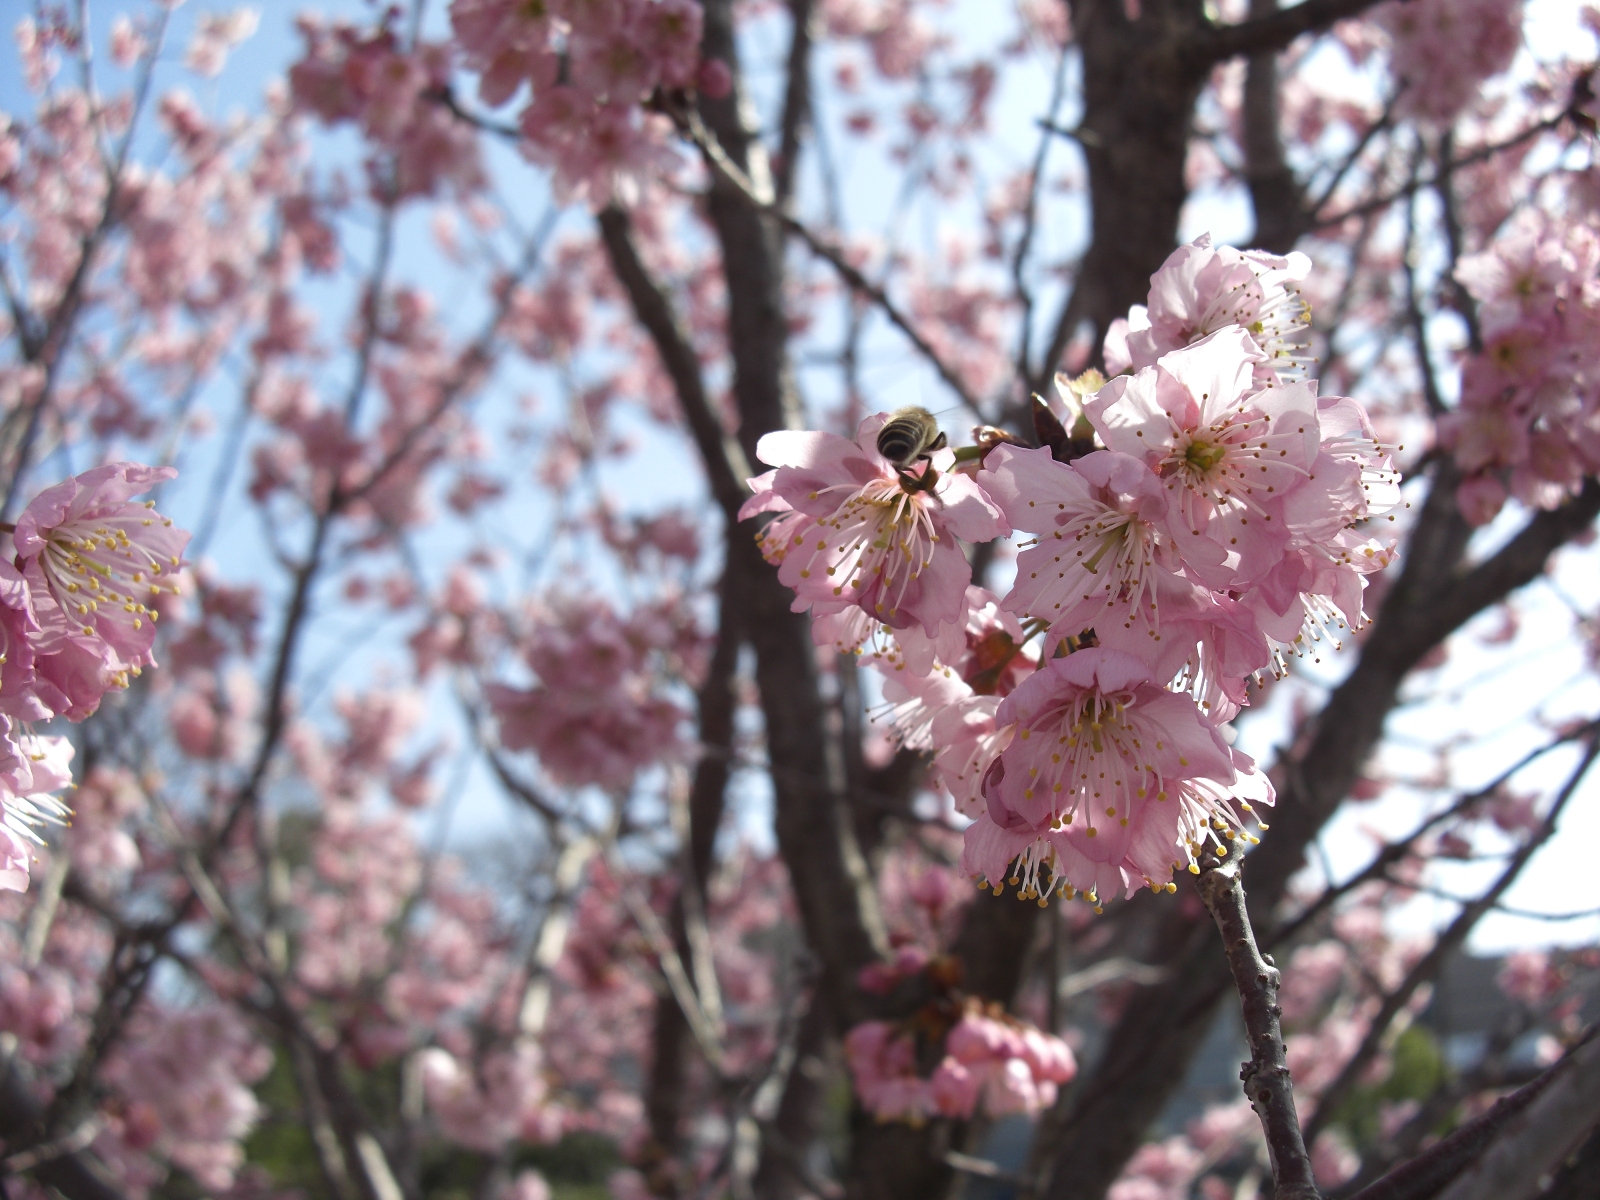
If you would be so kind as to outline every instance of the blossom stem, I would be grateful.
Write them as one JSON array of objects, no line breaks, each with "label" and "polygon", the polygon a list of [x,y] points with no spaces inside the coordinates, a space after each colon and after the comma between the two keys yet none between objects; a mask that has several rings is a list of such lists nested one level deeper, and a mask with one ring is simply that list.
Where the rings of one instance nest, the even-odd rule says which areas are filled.
[{"label": "blossom stem", "polygon": [[1240,858],[1235,857],[1202,873],[1195,883],[1222,936],[1224,950],[1240,999],[1252,1058],[1240,1068],[1245,1094],[1261,1122],[1270,1153],[1276,1199],[1281,1200],[1320,1200],[1297,1115],[1280,1023],[1277,996],[1280,979],[1278,970],[1261,954],[1251,925],[1239,874]]}]

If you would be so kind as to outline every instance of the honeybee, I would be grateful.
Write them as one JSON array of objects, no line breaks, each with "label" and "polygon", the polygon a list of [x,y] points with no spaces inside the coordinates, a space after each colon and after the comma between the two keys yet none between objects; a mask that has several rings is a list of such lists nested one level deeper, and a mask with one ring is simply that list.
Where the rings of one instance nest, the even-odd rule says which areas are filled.
[{"label": "honeybee", "polygon": [[922,407],[910,406],[895,410],[879,430],[876,443],[878,451],[895,469],[903,489],[908,492],[931,491],[940,475],[929,464],[919,476],[910,473],[916,463],[928,461],[933,453],[946,447],[947,439],[932,413]]}]

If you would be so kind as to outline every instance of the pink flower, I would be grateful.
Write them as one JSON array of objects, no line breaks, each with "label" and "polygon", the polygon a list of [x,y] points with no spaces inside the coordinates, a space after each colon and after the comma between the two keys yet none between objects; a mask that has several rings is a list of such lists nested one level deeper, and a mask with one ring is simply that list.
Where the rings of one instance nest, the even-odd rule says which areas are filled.
[{"label": "pink flower", "polygon": [[1252,368],[1264,360],[1261,351],[1242,328],[1231,325],[1186,348],[1171,352],[1133,376],[1119,376],[1085,401],[1085,412],[1108,448],[1140,458],[1161,477],[1172,498],[1172,521],[1194,537],[1207,537],[1221,549],[1223,557],[1214,562],[1189,554],[1186,564],[1213,587],[1234,588],[1258,578],[1281,558],[1287,535],[1280,510],[1288,490],[1307,479],[1319,451],[1320,432],[1314,388],[1305,383],[1255,390]]},{"label": "pink flower", "polygon": [[556,30],[552,5],[524,0],[452,0],[449,12],[452,28],[468,65],[480,72],[479,93],[485,103],[495,107],[509,101],[525,80],[536,79],[541,83],[556,76],[555,53],[550,43]]},{"label": "pink flower", "polygon": [[1497,978],[1498,985],[1507,996],[1525,1005],[1536,1008],[1562,989],[1562,979],[1551,963],[1549,954],[1541,949],[1509,953]]},{"label": "pink flower", "polygon": [[1330,939],[1297,949],[1283,973],[1283,983],[1279,994],[1283,1021],[1292,1026],[1307,1025],[1336,998],[1351,956],[1349,949],[1336,940]]},{"label": "pink flower", "polygon": [[776,469],[750,482],[756,494],[740,510],[741,519],[767,510],[782,514],[759,535],[764,556],[779,567],[779,578],[797,592],[796,608],[835,604],[855,606],[873,620],[895,629],[918,625],[932,639],[946,626],[963,621],[970,568],[955,538],[981,543],[1009,532],[999,509],[968,476],[952,472],[953,452],[936,452],[926,469],[937,474],[931,488],[910,487],[876,449],[875,438],[886,417],[881,414],[863,420],[855,442],[827,432],[776,432],[762,437],[757,454]]},{"label": "pink flower", "polygon": [[623,620],[606,603],[553,598],[525,643],[524,656],[540,682],[530,689],[491,683],[484,692],[499,721],[501,741],[509,750],[535,750],[547,772],[560,782],[578,785],[592,783],[611,788],[626,786],[639,767],[681,754],[682,744],[678,731],[684,712],[658,691],[656,661],[672,631],[654,628],[647,612]]},{"label": "pink flower", "polygon": [[1290,489],[1279,512],[1286,536],[1283,558],[1242,598],[1274,645],[1280,672],[1284,654],[1303,654],[1326,642],[1336,649],[1342,644],[1336,629],[1360,630],[1366,623],[1362,600],[1367,575],[1382,569],[1393,560],[1393,547],[1367,534],[1362,527],[1400,504],[1398,477],[1386,452],[1377,443],[1365,412],[1356,401],[1342,397],[1322,397],[1316,402],[1321,446],[1308,479]]},{"label": "pink flower", "polygon": [[489,1055],[478,1071],[439,1046],[421,1051],[421,1071],[425,1096],[444,1134],[468,1149],[491,1152],[524,1135],[524,1130],[538,1125],[541,1111],[548,1103],[548,1085],[544,1077],[542,1056],[536,1046],[523,1042],[513,1048]]},{"label": "pink flower", "polygon": [[1391,69],[1404,87],[1398,98],[1401,112],[1446,124],[1479,95],[1482,82],[1509,67],[1522,40],[1522,0],[1408,0],[1378,7],[1373,13],[1374,19],[1391,33]]},{"label": "pink flower", "polygon": [[[1226,857],[1238,839],[1253,845],[1260,840],[1243,830],[1247,820],[1254,819],[1262,830],[1269,827],[1259,821],[1257,806],[1274,806],[1276,792],[1267,776],[1258,770],[1252,758],[1236,750],[1230,750],[1235,776],[1231,782],[1203,777],[1186,779],[1177,783],[1177,839],[1191,873],[1198,873],[1198,860],[1208,847],[1220,857]],[[1142,843],[1129,858],[1160,868],[1159,852],[1169,848],[1165,823],[1154,819],[1146,822]],[[1155,879],[1155,872],[1146,865],[1146,875]],[[1180,862],[1171,862],[1172,870],[1178,869]],[[1162,818],[1173,815],[1162,809]]]},{"label": "pink flower", "polygon": [[110,41],[110,52],[112,60],[117,66],[125,68],[134,64],[144,53],[147,47],[147,42],[126,15],[120,15],[112,21]]},{"label": "pink flower", "polygon": [[846,1061],[862,1105],[882,1120],[904,1119],[918,1121],[926,1118],[934,1108],[934,1101],[930,1081],[917,1076],[915,1047],[909,1035],[897,1033],[892,1025],[880,1021],[867,1021],[852,1028],[846,1036],[844,1046]]},{"label": "pink flower", "polygon": [[1319,1186],[1328,1189],[1337,1188],[1355,1176],[1361,1165],[1361,1158],[1352,1146],[1343,1130],[1332,1129],[1321,1134],[1311,1148],[1311,1158],[1316,1181]]},{"label": "pink flower", "polygon": [[132,504],[130,498],[176,476],[176,470],[119,463],[96,468],[45,490],[24,509],[13,533],[18,566],[28,584],[41,629],[34,646],[41,656],[80,650],[79,664],[60,671],[37,666],[65,691],[74,709],[93,708],[107,686],[126,687],[128,675],[154,663],[152,652],[156,615],[148,604],[164,591],[178,591],[174,581],[189,534],[153,511],[152,503]]},{"label": "pink flower", "polygon": [[40,696],[36,684],[34,641],[41,633],[27,585],[23,578],[9,562],[0,559],[0,714],[18,721],[44,720],[54,714]]},{"label": "pink flower", "polygon": [[208,1191],[228,1191],[244,1158],[242,1143],[259,1118],[259,1104],[249,1085],[261,1078],[272,1064],[272,1055],[229,1008],[216,1007],[146,1012],[134,1025],[131,1036],[118,1047],[106,1069],[105,1078],[124,1099],[145,1106],[151,1148],[190,1173]]},{"label": "pink flower", "polygon": [[1461,257],[1453,274],[1478,302],[1481,328],[1491,336],[1552,311],[1569,292],[1572,281],[1593,273],[1599,247],[1593,232],[1580,224],[1566,229],[1550,216],[1532,211],[1520,211],[1509,223],[1504,233],[1489,247],[1479,253]]},{"label": "pink flower", "polygon": [[1122,1175],[1107,1194],[1107,1200],[1188,1200],[1194,1178],[1206,1166],[1206,1157],[1185,1137],[1181,1135],[1143,1145],[1129,1161]]},{"label": "pink flower", "polygon": [[[981,480],[1014,528],[1039,535],[1034,544],[1017,558],[1017,581],[1004,603],[1010,611],[1049,623],[1053,634],[1073,635],[1100,624],[1137,624],[1159,634],[1162,606],[1193,609],[1200,601],[1198,585],[1185,575],[1176,537],[1183,525],[1170,522],[1169,490],[1141,458],[1111,451],[1093,453],[1067,464],[1056,462],[1048,449],[1022,450],[1002,445],[989,454]],[[1204,539],[1189,538],[1190,550],[1214,568],[1225,556],[1221,548]]]},{"label": "pink flower", "polygon": [[948,1054],[936,1068],[930,1080],[930,1090],[935,1110],[941,1115],[959,1118],[969,1117],[976,1108],[982,1081],[968,1066]]},{"label": "pink flower", "polygon": [[969,1009],[944,1037],[944,1055],[928,1078],[917,1074],[917,1047],[912,1035],[885,1021],[868,1021],[854,1027],[845,1038],[845,1052],[857,1093],[864,1107],[882,1120],[921,1120],[934,1114],[965,1119],[972,1115],[981,1099],[990,1115],[1037,1111],[1053,1102],[1058,1084],[1071,1080],[1077,1069],[1071,1050],[1063,1041],[1010,1017],[986,1015],[968,1000]]},{"label": "pink flower", "polygon": [[1062,1040],[1014,1019],[969,1012],[946,1036],[947,1062],[960,1063],[981,1086],[985,1107],[992,1116],[1013,1112],[1035,1112],[1054,1101],[1057,1085],[1070,1080],[1076,1074],[1076,1064],[1070,1048]]},{"label": "pink flower", "polygon": [[1481,304],[1484,347],[1463,363],[1459,406],[1439,421],[1440,440],[1467,474],[1457,497],[1465,514],[1475,524],[1487,523],[1510,495],[1533,507],[1554,508],[1579,489],[1584,477],[1600,467],[1600,402],[1593,384],[1600,370],[1594,347],[1600,337],[1600,239],[1584,223],[1529,213],[1520,216],[1491,248],[1463,260],[1456,275]]},{"label": "pink flower", "polygon": [[969,816],[976,816],[985,810],[981,787],[984,775],[995,758],[1010,744],[1013,734],[1012,726],[999,724],[995,718],[1001,699],[995,696],[966,695],[954,700],[937,713],[930,730],[935,752],[934,767],[936,776],[953,797],[957,810]]},{"label": "pink flower", "polygon": [[1051,661],[1001,704],[997,719],[1016,725],[1016,737],[984,784],[985,795],[1036,824],[1078,825],[1086,837],[1098,836],[1102,807],[1122,828],[1134,806],[1161,791],[1161,782],[1210,774],[1230,782],[1234,772],[1225,743],[1185,699],[1156,686],[1144,664],[1121,652],[1091,648]]},{"label": "pink flower", "polygon": [[199,74],[210,77],[219,75],[231,50],[255,34],[259,21],[259,14],[252,9],[241,8],[225,15],[202,13],[196,16],[195,31],[187,51],[186,64]]},{"label": "pink flower", "polygon": [[933,777],[953,795],[958,811],[974,817],[984,808],[978,787],[988,765],[1010,739],[1010,728],[998,729],[993,719],[1000,700],[1037,668],[1036,653],[1026,646],[1027,636],[1014,617],[1000,609],[998,599],[984,588],[968,587],[966,628],[944,627],[937,643],[929,642],[916,626],[896,632],[896,644],[868,659],[884,674],[883,693],[889,704],[893,737],[902,747],[934,751]]},{"label": "pink flower", "polygon": [[0,890],[26,891],[29,877],[29,843],[44,845],[36,830],[43,824],[62,825],[72,810],[50,793],[71,785],[70,763],[75,750],[66,738],[18,734],[8,718],[0,717]]},{"label": "pink flower", "polygon": [[1299,371],[1303,337],[1310,324],[1310,312],[1296,284],[1309,275],[1311,260],[1297,251],[1282,257],[1259,251],[1240,251],[1230,246],[1212,247],[1209,234],[1203,234],[1192,243],[1177,248],[1152,277],[1148,306],[1134,306],[1126,324],[1108,331],[1105,355],[1108,369],[1118,374],[1124,360],[1136,371],[1153,365],[1166,353],[1191,345],[1233,324],[1242,328],[1262,355],[1254,369],[1260,383],[1271,384]]},{"label": "pink flower", "polygon": [[32,855],[28,840],[11,825],[9,807],[4,819],[0,821],[0,891],[7,890],[21,892],[26,891],[29,884]]},{"label": "pink flower", "polygon": [[[1092,648],[1051,660],[1000,704],[995,722],[1014,726],[1014,736],[982,780],[987,810],[965,833],[963,868],[997,886],[1009,876],[1025,897],[1044,899],[1055,882],[1095,897],[1170,876],[1182,813],[1174,795],[1184,781],[1206,779],[1226,789],[1237,777],[1235,759],[1217,729],[1205,720],[1188,698],[1155,685],[1146,664],[1121,651]],[[1014,875],[1006,869],[1019,856],[1022,861]]]}]

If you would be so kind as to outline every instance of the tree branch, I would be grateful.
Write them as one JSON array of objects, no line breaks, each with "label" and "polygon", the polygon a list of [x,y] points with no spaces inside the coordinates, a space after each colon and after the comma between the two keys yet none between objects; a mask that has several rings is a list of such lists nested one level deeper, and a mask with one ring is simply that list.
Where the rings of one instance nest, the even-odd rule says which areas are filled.
[{"label": "tree branch", "polygon": [[801,142],[811,121],[811,89],[809,65],[813,40],[814,0],[789,0],[792,28],[786,75],[786,90],[780,126],[780,142],[774,170],[775,201],[779,206],[787,205],[792,197],[797,175]]},{"label": "tree branch", "polygon": [[[1329,229],[1353,218],[1376,212],[1416,191],[1433,188],[1456,169],[1485,161],[1557,127],[1573,113],[1573,105],[1569,106],[1560,112],[1537,123],[1502,141],[1490,144],[1448,160],[1441,165],[1439,173],[1424,179],[1414,179],[1399,188],[1355,205],[1331,216],[1317,218],[1312,226],[1313,232]],[[1312,210],[1315,215],[1331,197],[1331,189],[1326,191],[1321,202]]]},{"label": "tree branch", "polygon": [[[1528,1146],[1518,1144],[1532,1122],[1520,1119],[1548,1088],[1564,1082],[1563,1098],[1542,1114],[1560,1119],[1573,1090],[1600,1085],[1600,1040],[1592,1028],[1580,1044],[1536,1079],[1496,1103],[1491,1109],[1461,1126],[1421,1154],[1354,1195],[1348,1200],[1434,1200],[1462,1172],[1504,1143],[1501,1159]],[[1591,1122],[1600,1103],[1600,1097],[1589,1101],[1588,1115]],[[1511,1200],[1511,1193],[1483,1193],[1497,1200]],[[1483,1178],[1481,1170],[1469,1178]],[[1538,1140],[1537,1132],[1529,1140]]]},{"label": "tree branch", "polygon": [[[1241,112],[1245,158],[1245,177],[1250,193],[1256,222],[1250,245],[1280,254],[1290,251],[1309,222],[1302,199],[1302,188],[1286,158],[1279,128],[1279,84],[1276,48],[1256,52],[1249,57]],[[1278,0],[1250,0],[1249,12],[1253,20],[1266,20],[1278,14]]]},{"label": "tree branch", "polygon": [[[122,1192],[105,1166],[85,1150],[76,1149],[46,1157],[41,1157],[29,1166],[31,1173],[38,1182],[54,1189],[70,1200],[125,1200]],[[0,1065],[0,1136],[9,1145],[21,1144],[42,1146],[52,1144],[40,1138],[46,1109],[34,1097],[13,1050]],[[0,1165],[0,1179],[19,1168],[8,1159]]]},{"label": "tree branch", "polygon": [[1038,204],[1044,171],[1054,134],[1058,131],[1056,120],[1064,95],[1070,47],[1062,46],[1058,59],[1046,119],[1039,121],[1041,132],[1030,172],[1027,198],[1023,213],[1023,227],[1012,256],[1011,267],[1013,287],[1022,309],[1015,371],[1019,379],[1026,382],[1030,372],[1031,342],[1035,297],[1027,282],[1025,270],[1031,251],[1038,218]]},{"label": "tree branch", "polygon": [[1240,1070],[1245,1095],[1261,1121],[1271,1158],[1275,1200],[1320,1200],[1310,1161],[1298,1121],[1279,1018],[1278,996],[1279,971],[1261,954],[1252,929],[1239,876],[1238,857],[1201,873],[1196,886],[1222,937],[1223,947],[1240,998],[1251,1058]]},{"label": "tree branch", "polygon": [[1211,26],[1202,31],[1187,49],[1186,57],[1192,66],[1203,68],[1240,55],[1251,55],[1282,50],[1303,34],[1323,31],[1338,21],[1357,15],[1376,4],[1379,0],[1304,0],[1297,5],[1231,25]]},{"label": "tree branch", "polygon": [[758,212],[775,220],[786,232],[799,238],[812,253],[828,262],[848,287],[877,306],[931,365],[944,383],[951,388],[974,414],[980,414],[977,400],[954,370],[943,359],[883,288],[873,283],[836,247],[784,210],[778,202],[769,196],[731,159],[714,134],[699,121],[697,114],[691,110],[677,114],[681,130],[700,148],[708,166],[737,196]]},{"label": "tree branch", "polygon": [[1578,495],[1557,509],[1538,511],[1509,543],[1489,559],[1467,572],[1454,586],[1443,589],[1434,609],[1446,635],[1455,631],[1473,617],[1540,575],[1550,555],[1590,526],[1600,514],[1600,481],[1590,478],[1585,481]]},{"label": "tree branch", "polygon": [[[1470,534],[1453,496],[1457,479],[1452,462],[1440,461],[1411,537],[1401,575],[1389,589],[1353,671],[1333,692],[1281,792],[1271,833],[1243,865],[1258,922],[1281,900],[1315,835],[1343,798],[1379,739],[1403,680],[1425,654],[1471,618],[1540,574],[1551,550],[1589,525],[1600,510],[1600,488],[1591,483],[1562,509],[1536,514],[1500,553],[1462,575],[1461,558]],[[1162,1107],[1208,1025],[1216,999],[1226,987],[1226,974],[1196,917],[1174,910],[1161,915],[1146,961],[1172,963],[1172,981],[1137,991],[1107,1038],[1108,1052],[1075,1089],[1073,1107],[1053,1117],[1058,1131],[1046,1140],[1057,1164],[1048,1193],[1050,1200],[1099,1200]]]},{"label": "tree branch", "polygon": [[613,271],[628,295],[637,318],[647,330],[673,385],[708,475],[712,492],[730,524],[736,521],[738,508],[749,493],[743,481],[752,473],[737,442],[727,434],[712,407],[702,377],[700,359],[676,315],[669,297],[650,275],[633,240],[630,217],[619,206],[611,205],[599,212],[597,220]]},{"label": "tree branch", "polygon": [[[697,990],[703,998],[715,984],[709,948],[691,942],[707,940],[704,901],[713,863],[714,844],[724,810],[737,705],[738,659],[742,644],[743,586],[731,562],[720,585],[717,638],[698,697],[698,730],[701,752],[686,798],[673,797],[673,822],[679,842],[680,886],[670,917],[672,937],[680,955],[692,962]],[[652,1033],[653,1050],[644,1099],[653,1145],[646,1148],[644,1168],[654,1165],[648,1159],[658,1155],[664,1169],[673,1170],[682,1151],[680,1131],[688,1065],[686,1037],[690,1032],[684,1012],[670,993],[657,998]],[[672,1188],[676,1180],[659,1181]]]},{"label": "tree branch", "polygon": [[1537,832],[1514,853],[1492,886],[1482,895],[1466,905],[1424,956],[1414,965],[1398,987],[1385,996],[1359,1047],[1321,1096],[1316,1110],[1306,1127],[1307,1141],[1313,1141],[1319,1132],[1326,1128],[1364,1071],[1383,1046],[1389,1026],[1422,984],[1433,978],[1447,956],[1463,944],[1478,921],[1495,906],[1500,896],[1510,887],[1530,859],[1552,837],[1561,814],[1600,751],[1600,743],[1591,735],[1580,762],[1566,781]]},{"label": "tree branch", "polygon": [[1407,837],[1386,844],[1363,869],[1341,884],[1328,887],[1307,907],[1286,924],[1276,928],[1263,941],[1267,949],[1291,940],[1317,917],[1344,896],[1366,884],[1386,877],[1389,869],[1402,860],[1420,838],[1450,819],[1462,815],[1491,795],[1529,764],[1556,749],[1577,740],[1592,738],[1600,731],[1600,718],[1595,718],[1530,751],[1483,786],[1460,797],[1444,809],[1423,821]]}]

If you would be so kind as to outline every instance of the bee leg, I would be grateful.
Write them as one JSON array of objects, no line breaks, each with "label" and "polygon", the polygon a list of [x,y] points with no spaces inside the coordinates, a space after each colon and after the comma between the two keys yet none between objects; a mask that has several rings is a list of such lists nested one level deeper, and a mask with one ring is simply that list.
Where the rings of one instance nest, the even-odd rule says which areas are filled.
[{"label": "bee leg", "polygon": [[901,486],[904,491],[913,494],[920,491],[932,493],[939,477],[939,472],[929,465],[920,476],[913,475],[904,469],[897,469],[897,475]]}]

